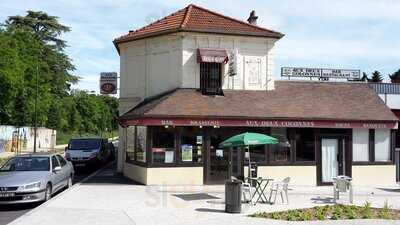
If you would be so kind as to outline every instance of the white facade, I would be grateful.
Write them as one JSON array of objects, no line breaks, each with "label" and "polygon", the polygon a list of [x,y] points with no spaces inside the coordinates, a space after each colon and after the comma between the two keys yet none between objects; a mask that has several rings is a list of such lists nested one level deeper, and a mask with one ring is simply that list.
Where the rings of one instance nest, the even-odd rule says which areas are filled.
[{"label": "white facade", "polygon": [[[250,37],[226,35],[186,33],[184,32],[153,37],[119,44],[120,58],[120,96],[119,109],[120,115],[125,113],[146,98],[171,90],[178,88],[199,88],[200,84],[200,67],[197,61],[197,48],[210,48],[223,49],[227,50],[230,62],[225,65],[223,71],[223,89],[246,90],[274,90],[274,85],[273,76],[274,56],[273,49],[277,39],[258,37]],[[119,150],[118,170],[122,171],[124,159],[124,154]],[[121,146],[125,146],[125,133],[124,129],[120,129],[119,133]],[[232,67],[236,74],[235,76],[228,76],[229,65]]]},{"label": "white facade", "polygon": [[200,68],[197,59],[197,48],[210,48],[223,49],[227,50],[230,60],[234,62],[232,66],[236,72],[236,75],[232,77],[228,76],[228,69],[230,63],[225,64],[224,70],[223,89],[250,90],[272,90],[274,87],[272,74],[274,63],[273,49],[276,39],[269,38],[251,37],[205,34],[184,33],[175,33],[177,34],[165,35],[119,44],[120,54],[121,75],[120,108],[121,114],[132,108],[136,104],[146,98],[177,88],[199,88],[200,84]]}]

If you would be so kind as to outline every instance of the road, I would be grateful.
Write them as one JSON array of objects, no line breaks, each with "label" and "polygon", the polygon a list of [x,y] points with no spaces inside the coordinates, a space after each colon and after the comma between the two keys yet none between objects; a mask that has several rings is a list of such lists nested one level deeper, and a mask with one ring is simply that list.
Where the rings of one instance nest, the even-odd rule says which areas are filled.
[{"label": "road", "polygon": [[[5,225],[33,209],[41,204],[42,203],[36,203],[34,204],[13,205],[7,206],[0,206],[0,225]],[[79,182],[91,174],[102,168],[80,168],[75,170],[75,174],[73,182],[74,184]]]}]

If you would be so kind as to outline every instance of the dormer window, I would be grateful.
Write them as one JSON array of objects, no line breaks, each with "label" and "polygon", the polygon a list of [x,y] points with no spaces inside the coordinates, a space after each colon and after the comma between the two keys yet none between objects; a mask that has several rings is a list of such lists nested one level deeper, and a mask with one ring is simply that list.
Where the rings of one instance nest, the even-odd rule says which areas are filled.
[{"label": "dormer window", "polygon": [[200,90],[203,95],[223,95],[222,88],[222,65],[228,62],[228,56],[226,50],[220,49],[198,49],[198,61],[200,64]]}]

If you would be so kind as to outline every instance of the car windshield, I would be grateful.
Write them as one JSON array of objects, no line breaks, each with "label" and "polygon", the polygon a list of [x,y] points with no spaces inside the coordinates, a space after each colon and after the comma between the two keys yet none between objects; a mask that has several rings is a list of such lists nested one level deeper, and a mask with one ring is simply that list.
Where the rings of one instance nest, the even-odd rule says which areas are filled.
[{"label": "car windshield", "polygon": [[49,157],[17,157],[11,159],[5,164],[0,169],[0,171],[49,171],[50,169]]},{"label": "car windshield", "polygon": [[68,147],[69,150],[81,150],[98,149],[100,146],[100,140],[96,139],[91,140],[89,139],[73,139],[75,140],[71,140]]}]

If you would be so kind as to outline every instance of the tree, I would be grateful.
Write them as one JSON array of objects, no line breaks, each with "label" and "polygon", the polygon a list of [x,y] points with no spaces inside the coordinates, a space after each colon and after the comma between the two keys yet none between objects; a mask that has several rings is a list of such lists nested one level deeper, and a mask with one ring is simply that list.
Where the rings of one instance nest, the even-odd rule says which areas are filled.
[{"label": "tree", "polygon": [[391,80],[392,83],[400,83],[400,69],[397,70],[397,71],[390,75],[389,76]]},{"label": "tree", "polygon": [[360,79],[360,81],[366,82],[370,81],[369,80],[367,73],[363,72],[363,75]]},{"label": "tree", "polygon": [[383,80],[382,76],[380,72],[375,70],[372,74],[372,76],[370,80],[369,80],[370,82],[381,83]]}]

